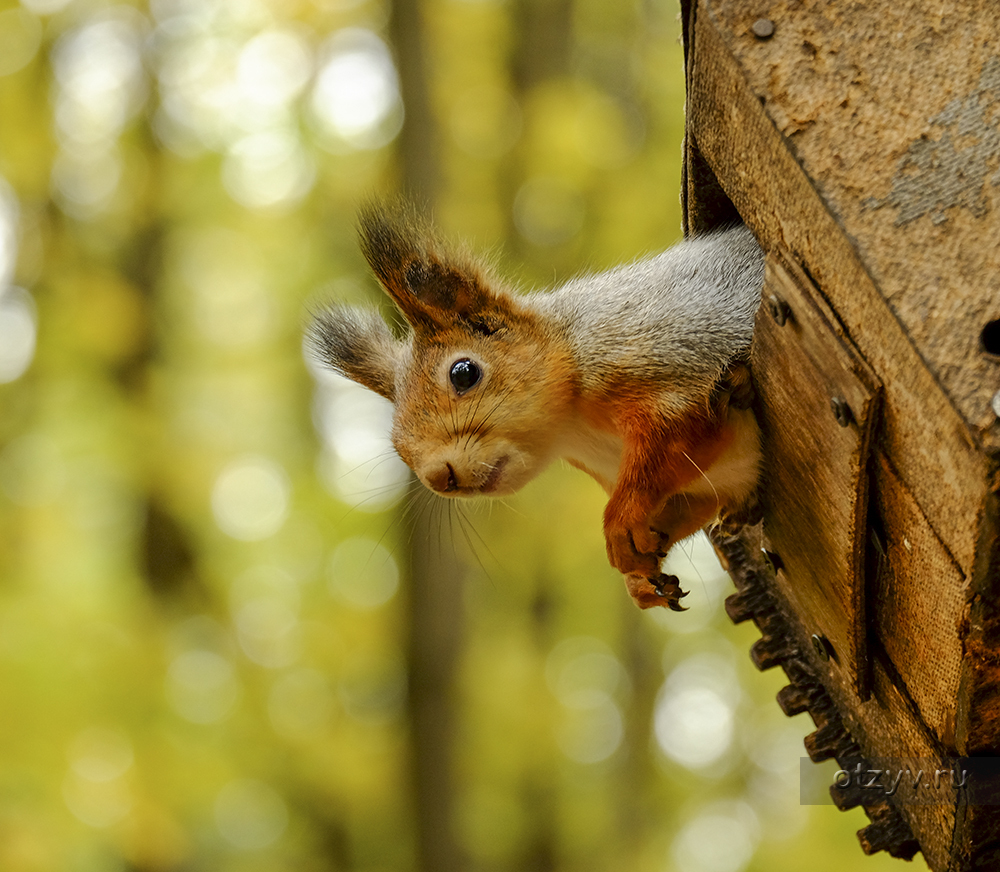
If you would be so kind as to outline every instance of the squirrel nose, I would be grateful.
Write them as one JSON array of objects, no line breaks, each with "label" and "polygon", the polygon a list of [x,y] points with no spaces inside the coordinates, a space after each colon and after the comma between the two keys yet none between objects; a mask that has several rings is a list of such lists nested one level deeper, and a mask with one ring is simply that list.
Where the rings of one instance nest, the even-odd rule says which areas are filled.
[{"label": "squirrel nose", "polygon": [[435,491],[441,493],[445,493],[452,492],[458,489],[458,484],[454,469],[450,463],[445,463],[443,467],[428,475],[427,480],[430,487]]}]

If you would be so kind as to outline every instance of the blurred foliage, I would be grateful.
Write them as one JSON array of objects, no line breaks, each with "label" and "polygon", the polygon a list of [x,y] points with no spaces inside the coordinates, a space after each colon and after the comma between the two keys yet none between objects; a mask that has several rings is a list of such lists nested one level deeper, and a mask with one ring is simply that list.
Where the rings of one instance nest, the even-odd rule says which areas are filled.
[{"label": "blurred foliage", "polygon": [[688,543],[671,557],[691,592],[687,614],[639,614],[606,562],[600,528],[603,494],[580,473],[554,468],[506,505],[457,509],[417,495],[388,447],[385,404],[304,363],[300,336],[309,308],[324,299],[377,300],[352,233],[357,202],[407,183],[399,144],[417,111],[405,116],[390,20],[406,11],[423,15],[422,48],[437,161],[433,205],[443,230],[487,251],[518,282],[538,286],[664,248],[678,237],[683,81],[676,6],[666,0],[430,0],[418,5],[367,0],[153,0],[147,5],[75,0],[0,3],[0,561],[0,868],[6,872],[164,870],[415,870],[421,815],[415,813],[408,685],[412,515],[426,517],[434,546],[470,558],[459,600],[462,622],[454,677],[445,691],[454,725],[446,750],[455,777],[442,785],[460,867],[478,870],[821,870],[893,867],[885,856],[863,860],[852,832],[865,818],[797,801],[805,718],[785,720],[772,700],[781,677],[755,674],[746,655],[756,631],[730,626],[719,608],[728,584],[703,540]]}]

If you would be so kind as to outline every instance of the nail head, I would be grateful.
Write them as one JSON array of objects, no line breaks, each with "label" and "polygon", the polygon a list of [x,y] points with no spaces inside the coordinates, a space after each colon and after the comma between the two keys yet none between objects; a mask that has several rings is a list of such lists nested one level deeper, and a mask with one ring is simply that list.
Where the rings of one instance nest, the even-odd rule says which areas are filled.
[{"label": "nail head", "polygon": [[832,397],[830,402],[831,408],[838,423],[842,427],[848,427],[853,419],[852,410],[846,401],[838,397]]},{"label": "nail head", "polygon": [[829,643],[824,636],[817,634],[813,634],[810,640],[814,650],[821,660],[826,661],[830,660],[830,648]]},{"label": "nail head", "polygon": [[784,569],[784,564],[780,557],[776,552],[763,548],[761,550],[764,560],[769,567],[776,573]]},{"label": "nail head", "polygon": [[790,310],[786,302],[775,295],[769,295],[767,303],[769,311],[773,319],[779,326],[783,326],[787,321],[790,314]]},{"label": "nail head", "polygon": [[763,40],[770,38],[774,34],[775,28],[773,21],[765,18],[760,18],[753,23],[752,27],[752,31],[758,39]]}]

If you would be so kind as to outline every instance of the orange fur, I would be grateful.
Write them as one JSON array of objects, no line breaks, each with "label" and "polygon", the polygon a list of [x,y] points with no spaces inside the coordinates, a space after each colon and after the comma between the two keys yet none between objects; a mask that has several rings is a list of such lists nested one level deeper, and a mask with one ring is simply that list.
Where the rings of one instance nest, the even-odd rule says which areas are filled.
[{"label": "orange fur", "polygon": [[706,525],[717,513],[720,507],[717,500],[694,499],[686,510],[683,502],[671,501],[685,486],[702,477],[732,441],[734,433],[722,417],[699,410],[668,421],[653,407],[648,398],[638,399],[635,391],[621,390],[585,405],[584,412],[594,426],[606,428],[611,424],[624,440],[619,474],[604,513],[604,528],[610,564],[626,575],[657,577],[660,559],[672,545]]}]

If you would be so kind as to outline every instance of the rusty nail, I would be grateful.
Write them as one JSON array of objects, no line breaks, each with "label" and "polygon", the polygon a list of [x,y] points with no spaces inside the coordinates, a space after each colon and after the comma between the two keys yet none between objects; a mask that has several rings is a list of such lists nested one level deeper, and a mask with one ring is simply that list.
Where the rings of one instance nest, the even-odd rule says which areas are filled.
[{"label": "rusty nail", "polygon": [[760,18],[753,23],[752,27],[752,31],[757,38],[761,40],[765,40],[770,38],[774,34],[775,28],[773,21],[765,18]]},{"label": "rusty nail", "polygon": [[832,397],[830,402],[831,408],[838,423],[842,427],[848,427],[853,419],[852,410],[846,401],[838,397]]},{"label": "rusty nail", "polygon": [[993,396],[991,405],[993,410],[997,417],[1000,417],[1000,391],[997,391]]},{"label": "rusty nail", "polygon": [[776,323],[780,326],[784,326],[788,319],[790,314],[790,309],[787,303],[775,295],[768,295],[767,303],[769,312]]},{"label": "rusty nail", "polygon": [[826,637],[818,634],[813,634],[810,638],[811,643],[814,650],[821,660],[826,661],[830,660],[831,647]]}]

